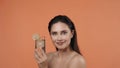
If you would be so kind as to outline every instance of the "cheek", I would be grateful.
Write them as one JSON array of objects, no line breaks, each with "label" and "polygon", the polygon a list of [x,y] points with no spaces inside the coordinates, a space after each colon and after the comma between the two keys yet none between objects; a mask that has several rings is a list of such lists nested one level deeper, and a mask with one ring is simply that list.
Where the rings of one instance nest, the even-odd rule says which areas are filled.
[{"label": "cheek", "polygon": [[72,36],[71,34],[66,37],[67,43],[68,44],[70,44]]},{"label": "cheek", "polygon": [[71,38],[69,36],[67,39],[68,43],[72,42],[71,41]]},{"label": "cheek", "polygon": [[72,36],[73,35],[69,34],[64,37],[68,40],[71,40]]},{"label": "cheek", "polygon": [[56,39],[56,37],[55,36],[51,36],[52,41],[54,42]]},{"label": "cheek", "polygon": [[70,44],[71,40],[71,37],[70,36],[66,36],[65,38],[64,36],[64,40],[66,40],[66,43],[69,44]]}]

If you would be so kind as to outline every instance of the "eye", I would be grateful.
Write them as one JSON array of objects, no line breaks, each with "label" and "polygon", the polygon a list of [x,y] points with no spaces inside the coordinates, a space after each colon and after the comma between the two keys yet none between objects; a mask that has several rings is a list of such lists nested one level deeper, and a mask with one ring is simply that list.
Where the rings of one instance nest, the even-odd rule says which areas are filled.
[{"label": "eye", "polygon": [[67,31],[62,31],[63,36],[64,35],[67,34]]},{"label": "eye", "polygon": [[51,35],[57,35],[57,32],[52,32]]}]

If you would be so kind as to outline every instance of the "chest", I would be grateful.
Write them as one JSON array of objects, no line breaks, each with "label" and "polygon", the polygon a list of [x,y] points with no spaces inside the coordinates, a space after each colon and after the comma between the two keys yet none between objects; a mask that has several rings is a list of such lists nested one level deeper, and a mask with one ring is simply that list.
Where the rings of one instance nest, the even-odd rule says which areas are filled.
[{"label": "chest", "polygon": [[54,58],[54,60],[52,60],[49,64],[49,68],[69,68],[69,64],[71,59],[62,59]]}]

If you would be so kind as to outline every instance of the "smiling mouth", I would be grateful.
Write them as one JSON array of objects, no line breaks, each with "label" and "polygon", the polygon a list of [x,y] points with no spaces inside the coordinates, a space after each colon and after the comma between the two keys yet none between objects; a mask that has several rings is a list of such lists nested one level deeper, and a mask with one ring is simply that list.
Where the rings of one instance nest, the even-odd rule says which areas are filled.
[{"label": "smiling mouth", "polygon": [[63,42],[57,42],[58,45],[63,45],[65,43]]}]

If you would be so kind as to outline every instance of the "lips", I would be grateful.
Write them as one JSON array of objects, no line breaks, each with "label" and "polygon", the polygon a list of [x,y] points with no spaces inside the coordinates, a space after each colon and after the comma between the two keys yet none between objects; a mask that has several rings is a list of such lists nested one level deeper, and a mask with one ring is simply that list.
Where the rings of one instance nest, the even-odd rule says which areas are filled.
[{"label": "lips", "polygon": [[56,42],[56,44],[61,45],[65,44],[63,43],[65,42]]}]

